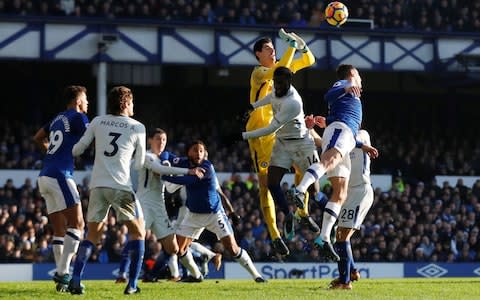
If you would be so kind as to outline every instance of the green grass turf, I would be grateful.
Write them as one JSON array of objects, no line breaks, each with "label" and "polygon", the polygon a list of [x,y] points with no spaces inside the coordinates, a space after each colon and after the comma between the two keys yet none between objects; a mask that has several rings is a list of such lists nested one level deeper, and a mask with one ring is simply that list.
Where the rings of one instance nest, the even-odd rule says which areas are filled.
[{"label": "green grass turf", "polygon": [[317,299],[367,299],[371,300],[380,299],[384,300],[403,299],[430,299],[467,300],[480,299],[480,278],[448,278],[430,279],[418,278],[416,279],[363,279],[353,284],[353,290],[326,290],[330,279],[312,280],[295,279],[287,280],[270,280],[265,284],[258,284],[250,280],[206,280],[201,283],[175,283],[163,281],[156,283],[138,283],[142,290],[140,294],[125,296],[123,292],[125,285],[116,284],[112,281],[83,281],[86,286],[85,294],[80,296],[56,292],[53,281],[45,281],[0,283],[0,298],[7,299],[114,299],[122,299],[126,297],[136,299],[182,299],[209,300],[220,299],[224,300],[237,299],[245,300],[250,299],[272,300],[277,299],[304,299],[308,300]]}]

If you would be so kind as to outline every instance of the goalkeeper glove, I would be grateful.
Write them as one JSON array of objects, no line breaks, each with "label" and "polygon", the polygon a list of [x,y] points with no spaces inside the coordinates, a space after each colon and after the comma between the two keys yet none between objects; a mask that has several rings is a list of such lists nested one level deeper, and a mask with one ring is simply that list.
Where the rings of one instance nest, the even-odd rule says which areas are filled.
[{"label": "goalkeeper glove", "polygon": [[288,43],[290,47],[298,49],[298,44],[295,37],[290,33],[284,32],[286,31],[282,28],[281,27],[278,34],[281,39]]},{"label": "goalkeeper glove", "polygon": [[294,37],[296,41],[298,46],[297,49],[300,50],[304,53],[308,52],[309,50],[305,41],[299,36],[296,33],[292,32],[289,34]]}]

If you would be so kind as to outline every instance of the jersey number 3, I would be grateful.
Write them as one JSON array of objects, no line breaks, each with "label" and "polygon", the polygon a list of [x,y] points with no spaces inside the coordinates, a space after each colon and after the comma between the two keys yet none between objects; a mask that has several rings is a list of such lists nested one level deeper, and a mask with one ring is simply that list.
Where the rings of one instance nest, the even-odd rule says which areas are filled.
[{"label": "jersey number 3", "polygon": [[111,141],[110,140],[110,144],[113,148],[114,149],[110,152],[104,151],[104,155],[108,157],[112,157],[113,156],[118,152],[119,148],[119,147],[117,143],[118,138],[122,135],[120,133],[110,132],[108,135],[113,137]]}]

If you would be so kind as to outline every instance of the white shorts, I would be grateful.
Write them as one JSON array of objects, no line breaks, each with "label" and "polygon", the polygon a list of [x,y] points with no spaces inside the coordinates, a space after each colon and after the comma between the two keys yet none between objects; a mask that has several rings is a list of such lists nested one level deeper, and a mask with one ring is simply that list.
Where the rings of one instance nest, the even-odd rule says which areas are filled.
[{"label": "white shorts", "polygon": [[133,192],[103,187],[98,187],[90,190],[89,203],[87,213],[87,222],[105,222],[110,208],[111,206],[115,211],[118,221],[128,221],[136,219],[143,219],[143,214],[140,202],[138,200]]},{"label": "white shorts", "polygon": [[322,139],[322,153],[326,152],[329,149],[334,148],[338,150],[342,156],[342,160],[334,169],[327,173],[327,177],[340,177],[349,178],[350,175],[351,165],[349,154],[349,152],[355,148],[356,142],[355,138],[351,130],[347,125],[342,122],[334,122],[327,126],[323,134]]},{"label": "white shorts", "polygon": [[338,220],[338,226],[345,228],[351,228],[359,230],[367,214],[373,203],[374,195],[373,189],[370,184],[366,184],[353,187],[349,187],[348,192],[347,198],[341,209]]},{"label": "white shorts", "polygon": [[187,209],[185,205],[181,205],[183,206],[180,206],[178,211],[177,218],[175,221],[175,231],[177,232],[180,225],[183,221],[185,217],[185,215],[187,211]]},{"label": "white shorts", "polygon": [[145,229],[150,230],[154,233],[157,239],[162,239],[170,235],[175,233],[174,228],[169,219],[166,209],[165,205],[165,201],[159,195],[155,193],[149,193],[142,195],[139,199],[143,210],[145,222]]},{"label": "white shorts", "polygon": [[38,179],[39,190],[46,203],[47,213],[50,214],[61,211],[80,203],[80,198],[76,183],[74,181],[72,178],[67,178],[63,177],[59,178],[54,178],[46,176],[40,176]]},{"label": "white shorts", "polygon": [[191,212],[187,207],[185,215],[177,230],[177,234],[182,236],[191,238],[195,240],[199,238],[204,229],[208,230],[215,234],[219,240],[226,236],[233,235],[234,233],[228,218],[223,210],[221,210],[216,213],[205,214],[195,213]]},{"label": "white shorts", "polygon": [[273,147],[272,153],[270,161],[270,166],[277,166],[286,169],[290,169],[294,164],[302,174],[307,170],[309,166],[316,162],[319,162],[319,156],[312,137],[309,135],[303,139],[295,140],[288,140],[277,138]]}]

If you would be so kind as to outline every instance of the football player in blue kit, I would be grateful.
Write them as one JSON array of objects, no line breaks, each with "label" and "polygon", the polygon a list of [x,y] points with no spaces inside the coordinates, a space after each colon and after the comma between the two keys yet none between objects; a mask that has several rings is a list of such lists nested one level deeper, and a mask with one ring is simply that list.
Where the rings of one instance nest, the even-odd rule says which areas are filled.
[{"label": "football player in blue kit", "polygon": [[[192,241],[199,238],[204,229],[206,229],[216,234],[217,238],[221,241],[225,248],[234,258],[241,265],[249,272],[256,282],[261,283],[266,282],[256,269],[247,251],[239,247],[235,239],[232,227],[222,206],[219,194],[217,192],[217,184],[216,173],[211,162],[206,159],[207,150],[205,144],[201,141],[194,141],[186,147],[187,153],[187,157],[180,157],[173,160],[172,166],[186,168],[199,167],[205,170],[205,174],[201,179],[195,176],[162,176],[162,180],[177,184],[185,185],[187,195],[186,204],[187,210],[183,219],[176,232],[179,246],[179,254],[180,261],[185,265],[186,260],[193,260],[192,256],[188,248]],[[191,276],[184,281],[197,282],[202,281],[202,277],[198,269],[189,269]]]},{"label": "football player in blue kit", "polygon": [[89,123],[86,113],[88,109],[87,90],[82,86],[71,85],[64,89],[62,97],[66,104],[66,110],[60,113],[50,122],[38,130],[33,139],[46,153],[43,163],[43,167],[39,175],[38,184],[41,195],[45,199],[50,221],[53,226],[53,235],[52,246],[56,267],[56,272],[52,278],[56,283],[57,291],[66,291],[71,277],[69,273],[70,263],[77,250],[83,235],[84,222],[79,193],[76,184],[73,179],[74,165],[74,159],[72,153],[72,149],[84,133]]},{"label": "football player in blue kit", "polygon": [[[312,164],[305,173],[300,183],[295,187],[294,198],[297,206],[304,207],[305,193],[308,187],[326,173],[332,185],[333,192],[330,200],[326,205],[324,211],[321,232],[315,241],[315,245],[326,258],[336,261],[341,260],[333,248],[330,238],[330,234],[340,212],[341,208],[347,197],[348,181],[351,169],[349,154],[355,147],[363,147],[362,143],[355,140],[362,121],[362,104],[360,98],[362,90],[362,80],[358,71],[354,66],[347,64],[341,64],[336,71],[338,80],[325,95],[325,99],[328,105],[329,113],[326,119],[326,126],[322,139],[322,152],[319,162]],[[374,147],[364,150],[373,158],[378,157],[378,152]]]}]

